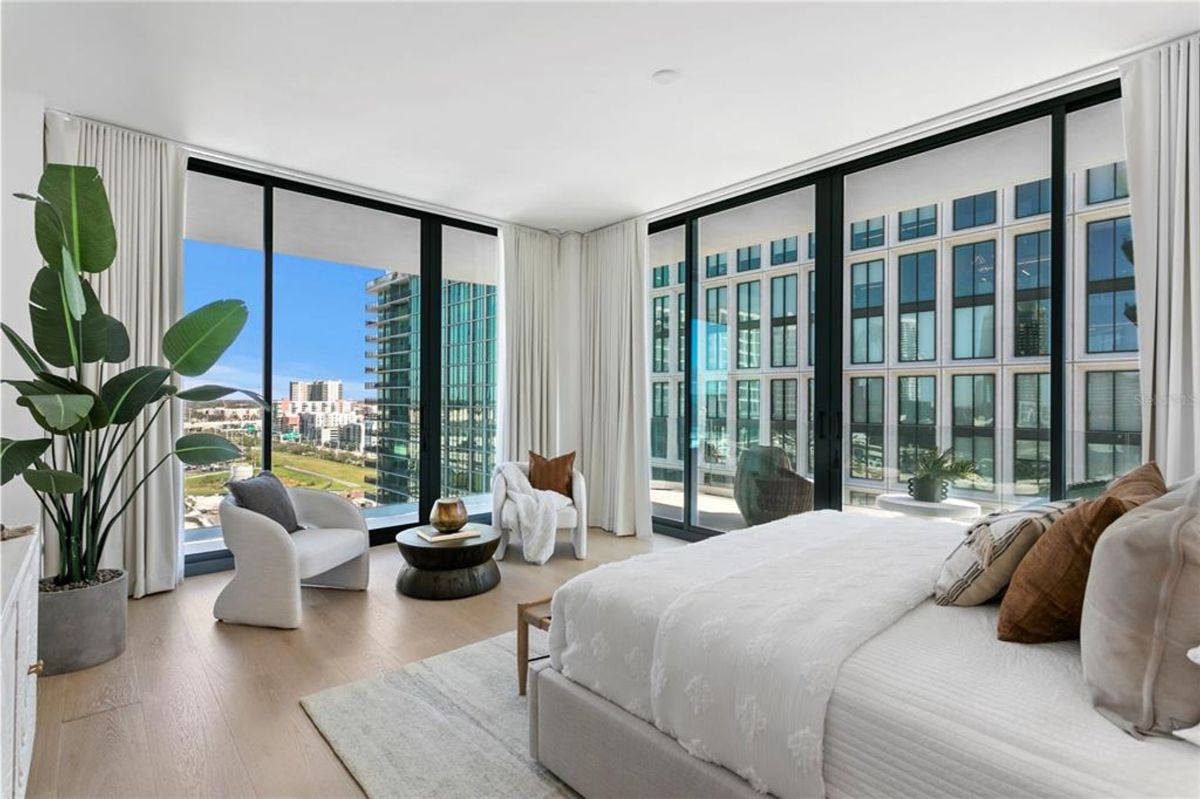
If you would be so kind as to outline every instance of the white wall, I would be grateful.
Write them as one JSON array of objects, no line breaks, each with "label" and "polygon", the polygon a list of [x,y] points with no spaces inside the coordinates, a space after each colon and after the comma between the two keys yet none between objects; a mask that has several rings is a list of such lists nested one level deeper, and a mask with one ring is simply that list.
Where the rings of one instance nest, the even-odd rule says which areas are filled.
[{"label": "white wall", "polygon": [[582,249],[582,235],[573,231],[563,235],[559,243],[559,284],[561,332],[557,349],[559,376],[559,453],[577,451],[581,445],[581,356],[580,303],[585,299],[580,296],[580,274]]},{"label": "white wall", "polygon": [[[43,154],[43,102],[40,96],[5,89],[0,115],[0,213],[0,228],[3,232],[1,252],[3,267],[0,280],[0,318],[32,343],[27,302],[29,287],[41,262],[33,231],[33,205],[12,196],[14,192],[35,192],[41,175]],[[17,478],[4,487],[0,496],[0,520],[10,526],[37,520],[41,516],[37,500],[21,479]],[[19,439],[41,437],[41,432],[26,412],[15,405],[16,393],[5,385],[0,400],[0,429],[5,437]],[[26,377],[27,368],[6,341],[0,347],[0,370],[5,378]]]}]

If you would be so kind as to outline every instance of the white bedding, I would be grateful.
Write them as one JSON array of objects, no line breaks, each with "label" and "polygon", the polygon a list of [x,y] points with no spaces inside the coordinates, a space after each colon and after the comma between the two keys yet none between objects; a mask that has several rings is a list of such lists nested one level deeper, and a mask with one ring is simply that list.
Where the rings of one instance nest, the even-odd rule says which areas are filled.
[{"label": "white bedding", "polygon": [[824,511],[799,516],[703,542],[664,557],[653,555],[603,567],[569,582],[554,595],[551,641],[552,664],[567,676],[647,720],[676,739],[693,755],[725,766],[761,790],[785,797],[822,795],[821,750],[826,705],[843,659],[928,597],[944,556],[962,536],[961,525]]},{"label": "white bedding", "polygon": [[[947,523],[818,512],[601,567],[576,578],[555,593],[550,641],[551,664],[569,678],[681,739],[690,752],[726,766],[760,788],[782,796],[1076,795],[1198,795],[1200,750],[1178,741],[1134,741],[1091,710],[1082,681],[1077,644],[1025,646],[995,640],[995,608],[941,608],[925,603],[939,564],[962,534],[962,526]],[[889,610],[878,606],[876,623],[835,613],[844,604],[812,605],[812,586],[844,581],[848,572],[867,577],[862,585],[837,587],[841,598],[887,595]],[[877,556],[900,539],[926,585],[920,597]],[[833,661],[832,696],[807,688],[813,675],[830,673],[813,661]],[[875,536],[874,554],[833,563],[828,549],[862,553],[865,536]],[[782,732],[816,708],[825,720]],[[798,631],[779,648],[779,636],[758,638],[760,631]],[[805,613],[801,596],[819,613]]]},{"label": "white bedding", "polygon": [[909,796],[1200,797],[1200,748],[1165,738],[1133,739],[1093,710],[1082,677],[1078,642],[1030,645],[1001,642],[995,638],[997,605],[969,608],[939,607],[928,601],[867,643],[843,663],[826,715],[824,773],[828,797]]}]

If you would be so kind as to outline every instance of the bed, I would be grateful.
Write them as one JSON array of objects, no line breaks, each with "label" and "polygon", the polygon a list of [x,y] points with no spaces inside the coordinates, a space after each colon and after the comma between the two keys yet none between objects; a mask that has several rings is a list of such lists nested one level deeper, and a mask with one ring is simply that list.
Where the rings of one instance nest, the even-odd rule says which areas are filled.
[{"label": "bed", "polygon": [[943,608],[928,601],[940,563],[964,531],[957,523],[823,512],[798,516],[685,547],[602,566],[565,584],[555,595],[549,659],[531,673],[531,749],[539,760],[585,796],[820,796],[1200,796],[1200,750],[1180,740],[1133,740],[1095,712],[1087,699],[1076,642],[1026,647],[995,640],[995,607]]}]

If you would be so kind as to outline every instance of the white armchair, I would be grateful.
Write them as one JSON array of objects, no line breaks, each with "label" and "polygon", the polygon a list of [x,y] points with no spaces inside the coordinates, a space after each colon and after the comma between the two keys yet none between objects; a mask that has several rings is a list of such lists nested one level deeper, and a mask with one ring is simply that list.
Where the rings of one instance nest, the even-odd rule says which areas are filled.
[{"label": "white armchair", "polygon": [[363,516],[351,502],[334,494],[307,489],[291,488],[288,492],[296,512],[298,522],[305,528],[290,534],[272,519],[237,505],[230,496],[222,501],[219,510],[224,540],[234,557],[235,575],[216,600],[213,612],[217,619],[227,622],[282,628],[298,628],[301,618],[300,586],[327,587],[352,590],[366,590],[369,576],[369,536]]},{"label": "white armchair", "polygon": [[[577,470],[572,470],[572,496],[570,504],[558,510],[556,530],[569,529],[576,559],[585,559],[587,550],[587,510],[586,487],[582,474]],[[494,555],[495,560],[502,560],[505,556],[510,539],[520,544],[519,534],[514,527],[515,507],[507,502],[506,482],[498,473],[493,478],[492,490],[493,494],[492,525],[500,535],[500,543]],[[529,476],[529,464],[525,462],[514,462],[525,475]]]}]

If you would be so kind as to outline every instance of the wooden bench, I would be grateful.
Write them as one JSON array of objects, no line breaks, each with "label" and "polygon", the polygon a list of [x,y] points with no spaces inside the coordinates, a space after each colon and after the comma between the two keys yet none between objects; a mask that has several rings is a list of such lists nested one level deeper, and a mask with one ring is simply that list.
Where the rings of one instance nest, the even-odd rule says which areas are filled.
[{"label": "wooden bench", "polygon": [[517,608],[517,659],[519,694],[523,697],[526,693],[529,656],[529,626],[535,626],[538,630],[549,631],[551,620],[551,597],[530,602],[518,603]]}]

